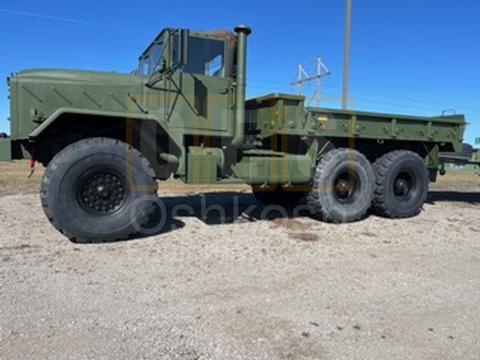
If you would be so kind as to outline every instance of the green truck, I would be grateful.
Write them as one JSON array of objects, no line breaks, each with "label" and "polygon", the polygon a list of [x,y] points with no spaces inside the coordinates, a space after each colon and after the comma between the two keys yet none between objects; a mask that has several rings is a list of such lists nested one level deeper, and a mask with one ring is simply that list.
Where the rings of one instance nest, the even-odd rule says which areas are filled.
[{"label": "green truck", "polygon": [[157,181],[175,178],[194,184],[220,184],[241,182],[251,185],[254,195],[265,204],[293,206],[300,203],[307,206],[312,216],[330,222],[348,222],[362,219],[370,210],[382,216],[400,219],[418,214],[427,197],[429,182],[435,181],[440,163],[439,153],[460,150],[466,122],[463,115],[423,117],[306,107],[303,96],[277,93],[246,100],[246,70],[247,38],[252,29],[240,24],[234,31],[195,31],[165,28],[139,57],[139,69],[129,74],[55,69],[36,69],[24,70],[9,77],[11,134],[0,140],[0,159],[5,160],[30,158],[43,164],[46,168],[41,187],[41,201],[47,217],[54,226],[74,242],[108,241],[130,237],[149,220],[157,201]]}]

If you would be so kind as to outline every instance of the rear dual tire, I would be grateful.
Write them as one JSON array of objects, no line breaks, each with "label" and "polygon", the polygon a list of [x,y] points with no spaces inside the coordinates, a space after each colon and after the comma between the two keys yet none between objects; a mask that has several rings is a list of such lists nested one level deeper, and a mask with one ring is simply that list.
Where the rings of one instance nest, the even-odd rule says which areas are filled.
[{"label": "rear dual tire", "polygon": [[420,212],[428,196],[429,180],[429,173],[424,160],[417,154],[411,151],[400,150],[388,153],[378,159],[374,165],[376,180],[375,192],[373,202],[373,209],[375,213],[381,216],[392,218],[406,218],[415,216]]},{"label": "rear dual tire", "polygon": [[421,210],[428,195],[429,173],[424,160],[417,154],[411,151],[400,150],[388,153],[379,158],[373,165],[358,151],[347,149],[335,149],[324,155],[316,167],[312,191],[308,193],[306,198],[313,217],[329,222],[339,223],[356,221],[365,217],[370,208],[378,215],[391,218],[406,218],[416,216]]}]

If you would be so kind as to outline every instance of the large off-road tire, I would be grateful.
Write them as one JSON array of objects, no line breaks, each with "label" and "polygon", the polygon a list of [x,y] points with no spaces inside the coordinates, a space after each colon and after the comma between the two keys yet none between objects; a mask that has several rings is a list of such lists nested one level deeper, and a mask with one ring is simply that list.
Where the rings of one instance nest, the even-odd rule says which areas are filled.
[{"label": "large off-road tire", "polygon": [[411,151],[399,150],[385,154],[374,163],[374,169],[376,176],[376,186],[373,203],[373,210],[379,215],[391,218],[405,218],[417,215],[421,210],[428,195],[429,179],[429,173],[424,160],[417,154]]},{"label": "large off-road tire", "polygon": [[357,151],[348,149],[335,149],[325,154],[321,159],[317,165],[313,181],[313,187],[307,196],[307,202],[313,217],[318,218],[324,221],[337,223],[357,221],[363,218],[366,214],[371,206],[374,188],[375,178],[371,163],[362,154]]},{"label": "large off-road tire", "polygon": [[111,241],[125,239],[138,232],[139,228],[147,222],[157,199],[156,193],[157,185],[154,173],[149,163],[139,151],[120,141],[108,138],[88,138],[71,144],[56,155],[49,164],[42,179],[41,200],[45,214],[52,224],[72,241],[82,243]]},{"label": "large off-road tire", "polygon": [[305,201],[305,194],[306,194],[304,186],[297,186],[286,189],[279,185],[272,185],[266,186],[252,185],[252,191],[256,199],[264,205],[279,205],[285,207],[293,207]]}]

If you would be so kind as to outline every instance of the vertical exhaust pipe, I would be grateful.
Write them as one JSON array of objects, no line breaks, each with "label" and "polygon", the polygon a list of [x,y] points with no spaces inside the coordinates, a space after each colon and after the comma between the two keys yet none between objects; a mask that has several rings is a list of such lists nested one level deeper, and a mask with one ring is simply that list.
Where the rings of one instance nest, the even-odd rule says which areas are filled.
[{"label": "vertical exhaust pipe", "polygon": [[237,25],[234,30],[237,34],[237,46],[236,69],[236,91],[235,124],[234,136],[232,140],[231,144],[235,146],[240,145],[244,139],[245,117],[246,82],[246,66],[247,44],[247,37],[251,32],[251,28],[245,25]]}]

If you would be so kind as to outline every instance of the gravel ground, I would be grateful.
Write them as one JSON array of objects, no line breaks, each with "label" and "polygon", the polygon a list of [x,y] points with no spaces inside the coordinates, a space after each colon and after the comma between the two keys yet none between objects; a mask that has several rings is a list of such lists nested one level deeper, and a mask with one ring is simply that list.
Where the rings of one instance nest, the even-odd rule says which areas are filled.
[{"label": "gravel ground", "polygon": [[[122,242],[90,245],[74,245],[54,230],[44,217],[36,194],[4,194],[0,199],[0,358],[6,359],[380,359],[478,359],[480,351],[480,221],[480,185],[462,188],[438,188],[432,192],[423,212],[416,218],[394,221],[372,216],[359,223],[340,225],[325,224],[303,217],[285,218],[272,214],[267,221],[258,219],[262,210],[249,193],[164,194],[168,210],[179,204],[190,204],[194,210],[170,219],[166,230],[155,235]],[[200,209],[205,204],[222,204],[227,210],[224,220],[212,211],[203,219]],[[232,210],[232,198],[237,198],[243,214],[239,216]]]}]

